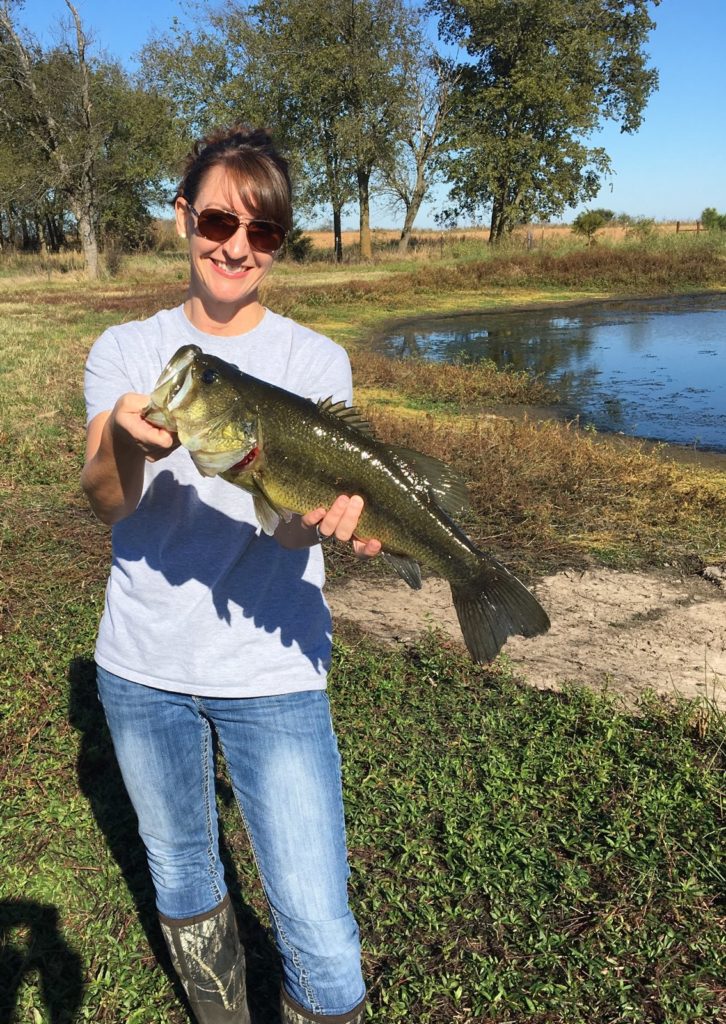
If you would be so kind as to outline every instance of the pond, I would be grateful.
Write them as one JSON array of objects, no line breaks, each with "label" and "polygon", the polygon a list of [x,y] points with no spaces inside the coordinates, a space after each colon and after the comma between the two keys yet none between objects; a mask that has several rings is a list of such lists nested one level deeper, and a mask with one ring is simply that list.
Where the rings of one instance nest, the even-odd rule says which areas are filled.
[{"label": "pond", "polygon": [[726,294],[612,302],[504,313],[480,313],[411,323],[386,336],[382,343],[389,356],[418,357],[445,362],[491,359],[501,367],[510,366],[544,375],[560,395],[563,412],[601,430],[726,453]]}]

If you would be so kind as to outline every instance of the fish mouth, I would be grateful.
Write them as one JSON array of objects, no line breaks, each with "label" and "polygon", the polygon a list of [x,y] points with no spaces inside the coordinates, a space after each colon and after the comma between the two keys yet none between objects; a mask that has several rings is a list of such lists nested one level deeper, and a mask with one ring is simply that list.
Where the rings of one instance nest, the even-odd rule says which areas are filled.
[{"label": "fish mouth", "polygon": [[202,354],[202,350],[196,345],[186,345],[178,349],[166,365],[156,383],[148,405],[142,414],[147,421],[157,426],[172,430],[174,429],[174,411],[184,400],[192,385],[193,377],[191,370],[196,358]]}]

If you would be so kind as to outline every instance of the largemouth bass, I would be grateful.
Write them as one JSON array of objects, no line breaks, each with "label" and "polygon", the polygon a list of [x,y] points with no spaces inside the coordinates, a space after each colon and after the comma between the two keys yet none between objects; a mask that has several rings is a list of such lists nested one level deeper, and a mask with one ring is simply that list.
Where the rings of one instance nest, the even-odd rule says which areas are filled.
[{"label": "largemouth bass", "polygon": [[329,507],[339,494],[360,494],[365,503],[356,534],[363,538],[374,537],[382,541],[382,554],[411,588],[421,588],[421,562],[449,581],[465,644],[476,663],[492,661],[510,634],[533,636],[549,629],[547,614],[526,587],[491,555],[478,549],[454,519],[470,506],[464,481],[444,463],[414,451],[376,441],[369,427],[355,409],[329,399],[316,403],[257,379],[191,344],[178,349],[158,379],[144,415],[149,422],[177,433],[202,475],[218,476],[252,493],[255,511],[264,532],[272,534],[280,522],[318,507]]}]

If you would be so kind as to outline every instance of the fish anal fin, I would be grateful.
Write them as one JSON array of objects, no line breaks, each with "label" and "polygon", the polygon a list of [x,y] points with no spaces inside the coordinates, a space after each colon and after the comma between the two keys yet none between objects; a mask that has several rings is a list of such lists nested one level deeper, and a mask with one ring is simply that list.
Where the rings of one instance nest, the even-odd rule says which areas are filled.
[{"label": "fish anal fin", "polygon": [[419,563],[410,557],[402,556],[385,551],[381,552],[382,557],[412,589],[419,590],[422,588],[422,581]]}]

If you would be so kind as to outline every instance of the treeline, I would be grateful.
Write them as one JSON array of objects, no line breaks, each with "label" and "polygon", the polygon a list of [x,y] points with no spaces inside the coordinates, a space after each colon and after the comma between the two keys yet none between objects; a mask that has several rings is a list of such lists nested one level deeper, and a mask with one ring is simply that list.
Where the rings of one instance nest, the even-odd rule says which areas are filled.
[{"label": "treeline", "polygon": [[204,8],[192,30],[177,22],[142,48],[139,72],[131,76],[117,61],[92,54],[86,29],[72,0],[56,0],[71,15],[64,38],[43,48],[23,30],[18,0],[0,0],[0,73],[3,83],[0,117],[0,245],[56,251],[72,243],[82,248],[91,275],[97,273],[99,245],[140,246],[147,240],[152,206],[166,196],[190,141],[218,123],[268,124],[292,158],[299,210],[328,209],[333,219],[335,257],[342,256],[342,214],[352,204],[359,210],[361,257],[371,257],[370,196],[386,197],[402,211],[401,248],[405,250],[420,206],[438,180],[449,183],[449,208],[441,213],[442,223],[455,223],[460,216],[490,217],[492,242],[534,218],[551,218],[596,195],[609,164],[607,153],[585,141],[605,119],[615,120],[625,132],[635,131],[658,77],[643,48],[654,25],[649,12],[660,0],[478,0],[470,4],[431,0],[420,10],[401,0],[249,0]]}]

